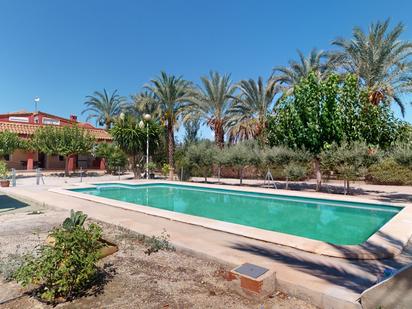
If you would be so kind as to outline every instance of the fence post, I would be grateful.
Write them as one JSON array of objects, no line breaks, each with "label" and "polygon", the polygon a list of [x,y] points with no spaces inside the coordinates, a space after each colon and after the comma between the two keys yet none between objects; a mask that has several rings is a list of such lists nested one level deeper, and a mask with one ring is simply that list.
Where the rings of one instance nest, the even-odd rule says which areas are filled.
[{"label": "fence post", "polygon": [[39,185],[40,181],[40,169],[38,168],[36,168],[36,185]]},{"label": "fence post", "polygon": [[12,168],[12,186],[15,187],[16,185],[16,172],[15,168]]},{"label": "fence post", "polygon": [[82,184],[83,173],[82,166],[80,166],[80,181]]}]

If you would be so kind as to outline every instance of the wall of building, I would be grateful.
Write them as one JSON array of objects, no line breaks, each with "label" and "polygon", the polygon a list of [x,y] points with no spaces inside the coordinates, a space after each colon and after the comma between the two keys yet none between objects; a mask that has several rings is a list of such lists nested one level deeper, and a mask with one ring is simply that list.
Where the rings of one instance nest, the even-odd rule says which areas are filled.
[{"label": "wall of building", "polygon": [[[7,163],[7,165],[10,169],[13,168],[17,170],[25,170],[27,169],[27,165],[28,153],[22,150],[16,150],[14,153],[9,156],[9,160],[5,162]],[[38,161],[38,157],[37,153],[35,154],[34,155],[34,161]]]}]

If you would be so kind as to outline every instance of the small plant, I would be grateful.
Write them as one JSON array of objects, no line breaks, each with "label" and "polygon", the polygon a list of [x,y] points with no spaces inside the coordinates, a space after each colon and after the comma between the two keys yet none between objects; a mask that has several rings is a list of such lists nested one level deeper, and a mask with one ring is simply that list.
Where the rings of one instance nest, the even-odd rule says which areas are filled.
[{"label": "small plant", "polygon": [[165,177],[166,176],[168,175],[170,171],[170,167],[169,164],[163,164],[162,169],[162,173]]},{"label": "small plant", "polygon": [[13,280],[13,276],[16,270],[22,265],[24,261],[24,257],[20,254],[16,252],[17,253],[9,254],[5,257],[1,259],[0,260],[0,273],[6,281],[10,281]]},{"label": "small plant", "polygon": [[5,180],[7,179],[9,173],[7,165],[5,161],[1,160],[0,161],[0,179]]},{"label": "small plant", "polygon": [[[78,224],[66,229],[62,227],[54,229],[50,234],[56,241],[52,244],[45,244],[40,246],[36,255],[26,255],[23,265],[18,268],[13,277],[24,286],[32,284],[38,285],[35,294],[42,300],[47,302],[54,303],[60,299],[67,300],[71,299],[78,295],[90,287],[97,274],[98,269],[96,263],[99,257],[99,250],[102,245],[99,241],[102,231],[98,225],[92,224],[85,228]],[[79,219],[77,223],[84,221]]]},{"label": "small plant", "polygon": [[145,254],[150,255],[157,252],[162,250],[173,251],[174,247],[169,243],[170,235],[168,234],[167,233],[164,229],[160,236],[155,236],[147,237],[143,235],[139,236],[142,243],[146,246]]},{"label": "small plant", "polygon": [[149,162],[147,166],[147,167],[149,171],[149,173],[153,172],[156,168],[157,167],[155,163],[153,162]]},{"label": "small plant", "polygon": [[66,218],[63,223],[62,225],[64,229],[69,230],[71,230],[75,228],[76,227],[83,227],[83,225],[86,219],[87,219],[87,215],[82,212],[83,211],[78,211],[74,212],[73,208],[70,213],[70,217]]}]

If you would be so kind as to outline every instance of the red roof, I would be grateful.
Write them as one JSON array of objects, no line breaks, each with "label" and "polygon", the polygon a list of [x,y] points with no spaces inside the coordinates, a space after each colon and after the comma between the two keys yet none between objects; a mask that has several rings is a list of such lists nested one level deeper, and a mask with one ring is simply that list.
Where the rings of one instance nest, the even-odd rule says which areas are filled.
[{"label": "red roof", "polygon": [[[7,131],[22,135],[26,137],[33,135],[38,128],[45,125],[35,124],[22,123],[12,122],[0,122],[0,132]],[[112,140],[111,135],[106,131],[102,129],[97,129],[90,125],[90,127],[79,122],[79,126],[84,128],[93,136],[98,140]]]}]

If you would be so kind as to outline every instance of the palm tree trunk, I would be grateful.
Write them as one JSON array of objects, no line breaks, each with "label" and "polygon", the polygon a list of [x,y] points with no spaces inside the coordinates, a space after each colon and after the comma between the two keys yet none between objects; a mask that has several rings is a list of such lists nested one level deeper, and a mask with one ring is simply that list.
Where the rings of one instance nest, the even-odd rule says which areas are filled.
[{"label": "palm tree trunk", "polygon": [[215,142],[217,146],[221,149],[224,147],[224,132],[223,128],[221,124],[217,124],[215,128]]},{"label": "palm tree trunk", "polygon": [[167,126],[168,134],[168,162],[170,170],[169,171],[169,180],[173,180],[174,168],[173,169],[174,163],[174,159],[173,161],[174,153],[174,134],[172,121],[169,118]]}]

